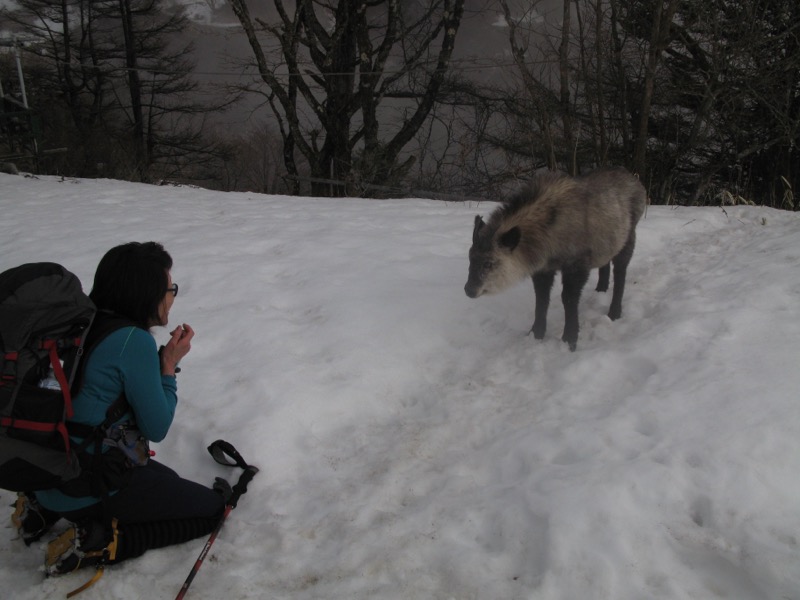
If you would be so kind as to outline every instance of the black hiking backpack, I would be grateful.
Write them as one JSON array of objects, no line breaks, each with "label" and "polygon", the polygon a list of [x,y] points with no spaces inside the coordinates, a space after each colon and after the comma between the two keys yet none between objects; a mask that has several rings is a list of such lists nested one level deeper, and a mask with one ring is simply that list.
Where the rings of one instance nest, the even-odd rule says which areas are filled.
[{"label": "black hiking backpack", "polygon": [[82,471],[79,455],[88,444],[78,447],[70,441],[69,433],[87,436],[98,428],[67,423],[73,414],[72,399],[77,392],[82,369],[91,348],[112,331],[130,323],[119,319],[108,321],[101,327],[94,304],[84,292],[77,277],[60,265],[53,263],[28,263],[0,273],[0,488],[15,491],[32,491],[59,487],[70,481],[77,483]]}]

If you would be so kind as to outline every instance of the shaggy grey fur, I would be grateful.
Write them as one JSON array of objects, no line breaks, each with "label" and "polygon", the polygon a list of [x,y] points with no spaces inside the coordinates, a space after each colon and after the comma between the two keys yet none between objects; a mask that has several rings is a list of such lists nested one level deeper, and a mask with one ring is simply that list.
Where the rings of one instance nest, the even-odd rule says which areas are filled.
[{"label": "shaggy grey fur", "polygon": [[606,168],[575,178],[563,174],[549,173],[541,175],[508,199],[492,213],[487,224],[479,215],[475,218],[468,279],[464,291],[471,298],[499,292],[529,276],[533,279],[536,300],[535,319],[531,330],[537,340],[544,337],[551,289],[556,271],[562,272],[562,300],[565,311],[565,326],[562,338],[575,351],[578,337],[578,306],[581,292],[593,268],[601,269],[597,291],[608,291],[611,263],[614,267],[614,288],[608,317],[615,320],[621,317],[626,271],[635,247],[635,228],[646,208],[647,194],[638,179],[622,168]]}]

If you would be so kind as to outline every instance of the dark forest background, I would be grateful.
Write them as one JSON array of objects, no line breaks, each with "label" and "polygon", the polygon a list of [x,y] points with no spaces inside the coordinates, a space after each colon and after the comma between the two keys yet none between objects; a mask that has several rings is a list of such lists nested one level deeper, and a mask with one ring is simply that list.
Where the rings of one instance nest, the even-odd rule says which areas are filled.
[{"label": "dark forest background", "polygon": [[[793,192],[800,183],[800,4],[795,0],[306,0],[295,1],[206,0],[213,22],[197,24],[173,0],[19,0],[2,10],[0,159],[36,173],[194,184],[215,189],[327,196],[403,196],[498,198],[542,168],[578,174],[605,165],[624,165],[641,178],[653,202],[704,205],[748,203],[797,210]],[[198,66],[214,45],[215,67]],[[231,126],[230,114],[245,115],[246,126]],[[17,70],[24,72],[24,96]]]}]

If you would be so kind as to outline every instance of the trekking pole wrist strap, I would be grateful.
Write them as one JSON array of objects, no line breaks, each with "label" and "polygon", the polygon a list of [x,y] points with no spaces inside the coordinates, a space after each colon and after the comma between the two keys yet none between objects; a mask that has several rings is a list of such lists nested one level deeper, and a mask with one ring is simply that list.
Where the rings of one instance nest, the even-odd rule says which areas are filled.
[{"label": "trekking pole wrist strap", "polygon": [[236,484],[232,487],[233,493],[228,503],[231,507],[235,508],[240,497],[246,493],[248,484],[258,472],[258,468],[253,466],[247,466],[244,470]]}]

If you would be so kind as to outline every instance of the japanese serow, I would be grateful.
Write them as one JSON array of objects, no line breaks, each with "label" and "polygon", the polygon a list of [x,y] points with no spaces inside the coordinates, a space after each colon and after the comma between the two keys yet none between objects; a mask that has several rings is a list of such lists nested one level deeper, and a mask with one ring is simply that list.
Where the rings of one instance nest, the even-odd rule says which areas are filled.
[{"label": "japanese serow", "polygon": [[475,217],[466,294],[471,298],[500,292],[528,276],[532,277],[535,295],[535,318],[531,331],[536,339],[544,338],[551,290],[556,271],[561,271],[565,323],[562,339],[572,351],[576,349],[579,331],[578,308],[581,293],[592,268],[600,268],[596,291],[608,291],[612,263],[614,276],[613,294],[608,315],[613,321],[621,317],[626,274],[635,246],[635,228],[645,210],[648,195],[638,179],[622,168],[604,168],[576,178],[556,173],[544,173],[509,198],[493,212],[486,224],[480,216]]}]

